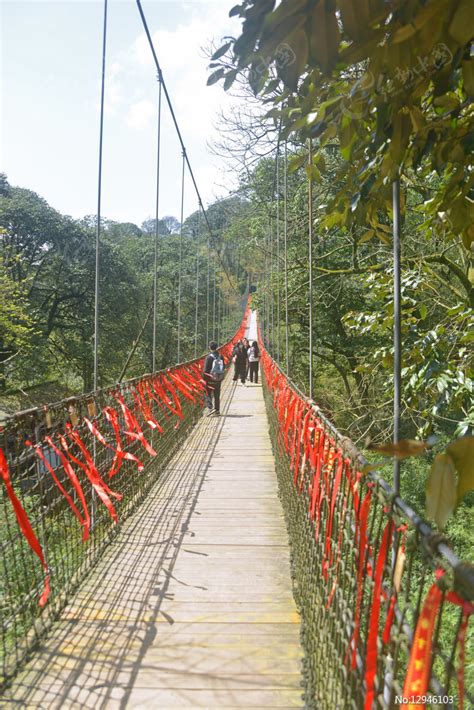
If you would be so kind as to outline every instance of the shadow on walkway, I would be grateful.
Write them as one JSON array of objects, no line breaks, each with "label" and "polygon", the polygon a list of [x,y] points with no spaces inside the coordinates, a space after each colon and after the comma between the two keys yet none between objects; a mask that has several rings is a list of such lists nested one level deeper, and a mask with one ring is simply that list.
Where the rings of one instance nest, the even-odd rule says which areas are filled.
[{"label": "shadow on walkway", "polygon": [[223,416],[219,418],[206,417],[200,420],[187,439],[187,444],[172,460],[141,506],[123,525],[121,530],[99,562],[93,569],[40,646],[36,648],[26,670],[19,674],[0,702],[0,707],[33,707],[45,710],[62,707],[95,708],[126,707],[130,692],[147,651],[157,635],[157,622],[175,623],[172,617],[161,611],[163,601],[174,598],[168,591],[171,579],[187,587],[172,574],[179,552],[189,539],[189,522],[195,510],[199,495],[227,416],[252,416],[228,414],[235,389],[230,384],[225,388]]}]

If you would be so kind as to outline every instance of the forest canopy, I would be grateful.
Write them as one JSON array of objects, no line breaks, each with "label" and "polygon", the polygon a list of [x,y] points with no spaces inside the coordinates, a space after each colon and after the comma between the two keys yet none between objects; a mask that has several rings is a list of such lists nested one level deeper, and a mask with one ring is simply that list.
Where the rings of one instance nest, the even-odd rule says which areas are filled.
[{"label": "forest canopy", "polygon": [[[4,174],[0,182],[0,409],[11,411],[20,406],[43,403],[49,399],[92,389],[93,358],[94,269],[96,220],[92,215],[77,221],[61,214],[35,193],[27,189],[10,186]],[[152,327],[151,312],[153,281],[155,219],[146,219],[141,226],[102,220],[100,294],[100,386],[113,383],[125,374],[128,378],[152,370]],[[238,199],[230,198],[215,204],[208,212],[213,231],[213,242],[209,242],[196,213],[190,215],[183,226],[183,353],[187,359],[194,355],[195,342],[196,270],[199,276],[198,305],[198,353],[206,348],[208,269],[209,262],[211,326],[216,337],[228,337],[240,315],[240,299],[246,285],[245,274],[239,268],[237,250],[225,244],[221,236],[230,220],[242,207]],[[159,222],[157,365],[162,368],[176,361],[176,337],[178,261],[180,222],[169,215]],[[128,369],[123,373],[123,367],[136,344]],[[213,323],[214,293],[216,297],[215,327]]]}]

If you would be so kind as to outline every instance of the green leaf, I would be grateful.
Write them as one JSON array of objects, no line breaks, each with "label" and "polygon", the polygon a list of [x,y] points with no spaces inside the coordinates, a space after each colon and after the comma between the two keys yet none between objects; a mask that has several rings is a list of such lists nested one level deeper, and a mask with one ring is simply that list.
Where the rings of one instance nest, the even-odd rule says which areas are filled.
[{"label": "green leaf", "polygon": [[212,55],[211,60],[216,60],[223,56],[227,51],[230,47],[233,41],[229,41],[223,45]]},{"label": "green leaf", "polygon": [[210,86],[214,84],[221,79],[224,74],[225,70],[224,68],[220,68],[209,76],[207,81],[207,85]]},{"label": "green leaf", "polygon": [[440,529],[443,530],[456,505],[456,472],[453,460],[449,454],[438,454],[435,458],[428,477],[426,485],[426,512],[428,517],[434,520]]},{"label": "green leaf", "polygon": [[282,1],[275,10],[267,15],[264,22],[263,33],[273,33],[278,25],[285,24],[289,33],[294,29],[291,25],[292,16],[298,13],[305,11],[308,0],[282,0]]},{"label": "green leaf", "polygon": [[321,180],[321,174],[319,170],[316,165],[312,164],[314,165],[307,165],[306,168],[306,174],[309,180],[313,182],[317,182]]},{"label": "green leaf", "polygon": [[377,445],[370,445],[368,450],[374,450],[387,456],[392,456],[399,459],[403,459],[408,457],[420,455],[425,452],[429,445],[424,441],[409,439],[405,439],[395,443],[388,443],[376,446]]},{"label": "green leaf", "polygon": [[236,15],[242,16],[243,12],[243,5],[236,5],[230,10],[229,15],[229,17],[238,16]]},{"label": "green leaf", "polygon": [[459,3],[456,11],[449,27],[449,34],[462,46],[468,43],[474,35],[474,16],[472,2],[471,0],[461,0]]},{"label": "green leaf", "polygon": [[288,168],[288,173],[294,173],[304,165],[307,161],[307,156],[304,154],[300,155],[293,156],[289,161]]},{"label": "green leaf", "polygon": [[[437,0],[439,2],[433,1],[428,4],[417,13],[412,22],[404,25],[393,34],[392,43],[394,44],[405,41],[407,39],[423,28],[425,24],[441,13],[447,4],[447,0]],[[440,21],[438,17],[436,21]]]},{"label": "green leaf", "polygon": [[358,241],[358,244],[362,244],[368,241],[373,238],[375,234],[375,230],[373,229],[368,229]]},{"label": "green leaf", "polygon": [[298,80],[307,65],[309,47],[306,33],[302,28],[297,28],[285,39],[292,53],[287,63],[282,63],[277,67],[278,73],[288,87],[293,90],[297,90]]},{"label": "green leaf", "polygon": [[472,97],[474,96],[474,58],[470,58],[470,59],[462,62],[462,69],[463,81],[464,89],[467,94]]},{"label": "green leaf", "polygon": [[447,447],[446,451],[454,463],[458,474],[457,501],[459,503],[467,492],[474,490],[474,436],[468,436],[456,440]]},{"label": "green leaf", "polygon": [[224,90],[227,91],[232,85],[238,73],[238,70],[232,70],[225,76],[224,85]]},{"label": "green leaf", "polygon": [[313,11],[311,19],[310,45],[312,58],[316,61],[325,73],[329,73],[337,62],[340,38],[339,25],[333,8],[328,6],[325,2],[318,2]]},{"label": "green leaf", "polygon": [[368,21],[367,4],[364,2],[357,3],[352,0],[338,0],[337,5],[341,14],[344,30],[348,36],[355,40],[359,40],[365,37],[369,33]]}]

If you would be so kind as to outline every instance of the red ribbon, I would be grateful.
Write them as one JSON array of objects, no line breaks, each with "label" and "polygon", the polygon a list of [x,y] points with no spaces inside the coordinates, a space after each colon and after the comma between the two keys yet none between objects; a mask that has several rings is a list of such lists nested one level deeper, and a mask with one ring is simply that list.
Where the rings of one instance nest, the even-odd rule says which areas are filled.
[{"label": "red ribbon", "polygon": [[372,710],[374,697],[374,684],[377,668],[377,644],[381,597],[382,582],[389,546],[392,538],[393,526],[393,521],[390,520],[385,527],[376,563],[374,581],[370,619],[367,643],[365,671],[366,691],[364,710]]},{"label": "red ribbon", "polygon": [[183,396],[195,404],[196,400],[191,390],[185,382],[183,381],[182,376],[180,371],[176,372],[168,371],[168,375],[172,381],[179,390],[183,395]]},{"label": "red ribbon", "polygon": [[106,507],[114,522],[118,522],[117,514],[109,496],[113,497],[118,500],[122,500],[122,495],[112,491],[102,479],[87,449],[83,443],[78,433],[74,431],[71,427],[67,427],[68,434],[74,443],[76,443],[84,457],[85,463],[81,461],[70,452],[68,444],[64,436],[60,435],[59,438],[62,446],[71,460],[78,465],[84,472],[98,496]]},{"label": "red ribbon", "polygon": [[313,482],[313,487],[311,505],[311,516],[313,520],[316,520],[315,535],[317,540],[319,533],[319,514],[324,492],[323,480],[322,476],[327,437],[324,431],[321,431],[318,440],[318,452],[316,460],[316,470]]},{"label": "red ribbon", "polygon": [[354,670],[356,666],[357,647],[359,638],[361,605],[362,601],[363,583],[366,566],[367,532],[367,524],[370,507],[372,493],[370,489],[366,494],[362,502],[359,520],[359,545],[356,604],[355,614],[354,629],[350,645],[352,649],[351,669]]},{"label": "red ribbon", "polygon": [[147,381],[146,386],[149,397],[151,399],[159,406],[160,410],[166,419],[168,419],[171,413],[168,407],[164,404],[162,400],[161,395],[158,395],[158,391],[155,387],[155,380],[151,381]]},{"label": "red ribbon", "polygon": [[132,389],[132,394],[135,400],[136,404],[144,419],[152,430],[156,430],[163,434],[163,429],[154,417],[149,398],[147,402],[147,393],[144,387],[144,382],[137,384],[135,392]]},{"label": "red ribbon", "polygon": [[182,411],[181,403],[175,389],[166,377],[165,375],[162,375],[162,382],[165,388],[171,396],[174,402],[174,410],[177,416],[181,419],[185,418]]},{"label": "red ribbon", "polygon": [[[298,470],[295,470],[294,479],[294,483],[298,488],[299,492],[301,492],[303,486],[305,470],[308,457],[307,441],[309,424],[312,412],[310,408],[308,408],[303,423],[300,445],[303,445],[303,452],[301,461],[299,464],[300,470],[300,474],[298,478]],[[300,451],[298,451],[298,461],[299,459],[299,455]]]},{"label": "red ribbon", "polygon": [[48,569],[41,546],[36,536],[26,513],[20,501],[17,497],[11,484],[9,468],[6,458],[2,449],[0,449],[0,474],[5,485],[6,491],[12,505],[19,527],[29,546],[39,559],[44,570],[45,575],[43,591],[39,600],[39,605],[44,606],[50,594],[50,578]]},{"label": "red ribbon", "polygon": [[346,472],[346,476],[348,483],[344,497],[343,505],[342,518],[339,528],[336,563],[335,565],[333,585],[327,601],[326,609],[329,609],[337,587],[340,562],[342,550],[342,540],[348,504],[348,501],[351,489],[350,482],[350,473],[351,469],[350,462],[347,458],[345,464]]},{"label": "red ribbon", "polygon": [[331,546],[333,522],[334,515],[337,497],[339,490],[342,477],[343,466],[344,464],[342,457],[342,452],[339,450],[336,454],[333,464],[337,462],[336,473],[334,478],[332,494],[329,512],[326,527],[326,538],[324,558],[328,560],[330,566],[332,563],[332,551]]},{"label": "red ribbon", "polygon": [[122,410],[125,420],[127,428],[126,435],[132,440],[134,439],[139,441],[147,452],[152,456],[156,456],[156,453],[146,438],[135,416],[127,406],[122,395],[118,393],[114,395]]},{"label": "red ribbon", "polygon": [[202,378],[202,369],[203,363],[201,359],[199,363],[195,363],[190,365],[188,369],[183,368],[181,372],[183,378],[198,392],[202,394],[205,392],[206,388],[205,383]]},{"label": "red ribbon", "polygon": [[[425,695],[428,687],[431,663],[432,640],[435,624],[443,594],[435,582],[430,588],[418,619],[410,655],[403,691],[404,698]],[[410,703],[404,706],[413,710],[420,705]]]},{"label": "red ribbon", "polygon": [[[55,472],[50,463],[47,459],[42,450],[40,445],[33,445],[30,441],[26,441],[25,445],[33,448],[36,454],[40,459],[50,474],[54,482],[65,498],[69,505],[73,513],[83,528],[82,540],[85,541],[89,536],[90,526],[88,518],[82,515],[71,497],[67,492],[57,477]],[[87,510],[84,494],[77,478],[69,464],[69,469],[63,466],[65,472],[75,489],[81,501],[84,510]]]},{"label": "red ribbon", "polygon": [[297,485],[297,484],[301,462],[301,447],[304,436],[304,429],[310,414],[309,410],[304,414],[305,406],[303,402],[299,414],[298,431],[297,436],[295,457],[294,460],[294,484]]},{"label": "red ribbon", "polygon": [[[388,644],[390,641],[391,630],[395,613],[395,607],[398,593],[396,589],[394,589],[390,599],[382,640],[384,644]],[[405,546],[406,532],[408,528],[408,524],[406,523],[397,528],[397,533],[401,533],[401,538],[397,555],[397,560],[399,555],[405,553]]]},{"label": "red ribbon", "polygon": [[152,385],[155,392],[161,399],[162,403],[166,406],[169,411],[177,416],[180,416],[177,409],[173,406],[171,401],[169,397],[166,393],[162,382],[158,377],[153,381]]},{"label": "red ribbon", "polygon": [[184,367],[179,370],[179,375],[181,380],[183,384],[187,386],[192,394],[198,397],[203,390],[204,386],[202,382],[202,372],[200,372],[199,379],[197,379],[193,372],[188,369]]},{"label": "red ribbon", "polygon": [[82,506],[84,515],[84,524],[83,541],[89,537],[90,527],[90,517],[85,497],[79,480],[75,472],[64,453],[55,445],[50,436],[46,436],[45,440],[61,460],[61,463],[66,474],[69,478],[76,491]]},{"label": "red ribbon", "polygon": [[[445,594],[445,599],[451,603],[461,607],[462,613],[462,618],[458,633],[457,640],[459,648],[459,661],[457,675],[459,694],[459,709],[463,710],[464,704],[464,694],[465,688],[464,677],[466,654],[465,647],[469,618],[474,612],[474,604],[462,598],[454,591],[450,591]],[[436,572],[436,578],[439,580],[444,574],[444,570],[438,569]]]},{"label": "red ribbon", "polygon": [[285,425],[284,428],[284,443],[286,452],[289,453],[290,451],[290,443],[289,436],[290,428],[294,418],[294,413],[298,399],[289,389],[288,399],[285,407],[284,416]]},{"label": "red ribbon", "polygon": [[145,467],[138,458],[129,452],[125,452],[123,449],[120,433],[118,414],[112,407],[104,407],[103,414],[112,427],[116,438],[116,448],[110,445],[94,423],[89,420],[88,418],[84,417],[84,422],[91,432],[101,444],[114,452],[114,458],[108,474],[109,478],[113,477],[120,469],[124,460],[131,460],[137,464],[138,471],[142,471]]}]

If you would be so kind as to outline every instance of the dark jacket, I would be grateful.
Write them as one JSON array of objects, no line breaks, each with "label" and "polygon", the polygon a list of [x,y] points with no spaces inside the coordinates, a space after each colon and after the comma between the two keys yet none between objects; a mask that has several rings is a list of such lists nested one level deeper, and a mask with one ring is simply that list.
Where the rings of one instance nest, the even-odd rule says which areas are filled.
[{"label": "dark jacket", "polygon": [[234,347],[233,352],[233,356],[236,358],[235,363],[238,366],[247,365],[247,351],[242,343],[237,343]]}]

